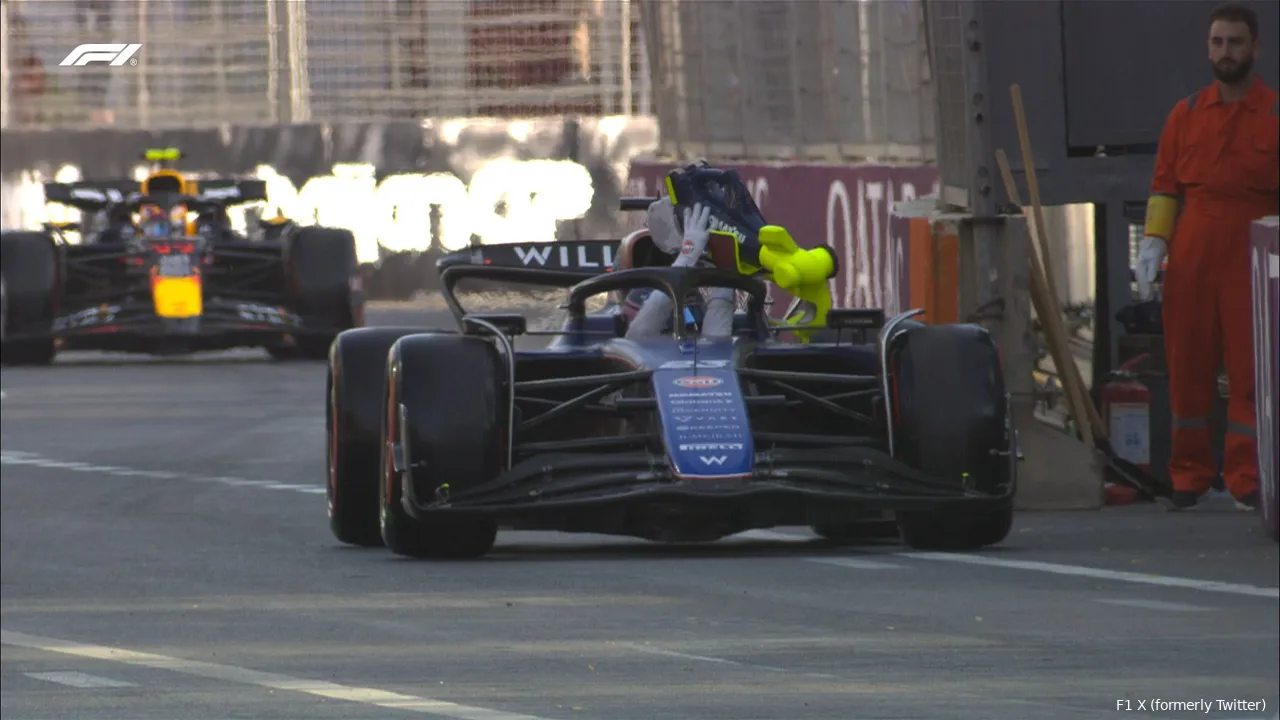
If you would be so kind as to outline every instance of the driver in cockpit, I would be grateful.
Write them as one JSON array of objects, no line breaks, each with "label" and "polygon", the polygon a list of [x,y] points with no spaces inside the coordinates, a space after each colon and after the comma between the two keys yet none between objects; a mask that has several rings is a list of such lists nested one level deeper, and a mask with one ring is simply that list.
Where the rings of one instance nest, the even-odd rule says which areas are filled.
[{"label": "driver in cockpit", "polygon": [[[669,198],[662,197],[648,207],[647,226],[654,245],[665,254],[675,256],[672,267],[711,266],[703,257],[709,237],[711,208],[699,204],[683,211],[683,231],[677,226],[674,207]],[[691,292],[687,300],[684,321],[687,325],[701,327],[700,335],[708,337],[728,337],[732,335],[735,290],[728,288],[708,288]],[[652,337],[673,332],[672,299],[664,292],[649,288],[639,288],[628,294],[622,312],[630,319],[626,338]]]},{"label": "driver in cockpit", "polygon": [[157,205],[144,205],[139,208],[138,232],[145,238],[168,238],[171,232],[169,214]]}]

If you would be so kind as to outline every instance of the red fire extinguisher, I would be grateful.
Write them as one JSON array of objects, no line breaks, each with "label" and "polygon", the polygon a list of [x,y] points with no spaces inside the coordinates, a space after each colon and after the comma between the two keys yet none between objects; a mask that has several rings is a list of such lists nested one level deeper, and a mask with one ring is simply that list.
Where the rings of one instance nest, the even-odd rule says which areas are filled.
[{"label": "red fire extinguisher", "polygon": [[[1110,374],[1110,378],[1101,393],[1102,414],[1111,446],[1118,456],[1148,471],[1150,466],[1150,413],[1151,393],[1147,386],[1138,380],[1136,368],[1150,358],[1149,354],[1142,354],[1131,358]],[[1107,504],[1127,504],[1135,501],[1138,493],[1131,488],[1113,483],[1107,483],[1105,489]]]}]

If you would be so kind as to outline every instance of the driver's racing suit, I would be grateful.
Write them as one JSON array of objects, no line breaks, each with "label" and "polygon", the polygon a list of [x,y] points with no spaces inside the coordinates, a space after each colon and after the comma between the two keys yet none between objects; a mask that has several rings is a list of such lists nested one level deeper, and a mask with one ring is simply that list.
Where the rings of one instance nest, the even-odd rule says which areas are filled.
[{"label": "driver's racing suit", "polygon": [[[709,236],[710,208],[699,205],[684,211],[684,231],[682,235],[676,226],[673,206],[668,198],[661,198],[650,205],[648,212],[648,228],[654,244],[665,253],[677,255],[672,267],[691,267],[705,263],[702,258]],[[641,288],[628,293],[622,312],[630,318],[626,338],[651,337],[674,331],[672,327],[672,300],[666,293],[650,288]],[[689,311],[683,320],[690,325],[701,321],[701,335],[708,337],[728,337],[732,335],[734,308],[734,290],[730,288],[708,288],[705,303],[701,291],[695,291],[685,300]]]}]

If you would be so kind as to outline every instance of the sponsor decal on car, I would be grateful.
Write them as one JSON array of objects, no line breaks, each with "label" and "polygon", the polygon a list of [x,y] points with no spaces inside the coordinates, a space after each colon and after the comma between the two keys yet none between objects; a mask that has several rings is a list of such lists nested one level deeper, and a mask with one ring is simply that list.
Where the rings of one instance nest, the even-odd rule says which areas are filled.
[{"label": "sponsor decal on car", "polygon": [[681,387],[692,388],[706,388],[719,386],[723,383],[722,379],[716,377],[700,376],[688,376],[674,379],[673,383]]}]

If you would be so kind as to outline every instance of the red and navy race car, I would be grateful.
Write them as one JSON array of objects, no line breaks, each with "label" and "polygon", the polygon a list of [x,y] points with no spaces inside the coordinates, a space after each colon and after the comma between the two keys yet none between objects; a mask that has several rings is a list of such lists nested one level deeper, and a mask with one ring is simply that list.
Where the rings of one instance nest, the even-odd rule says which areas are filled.
[{"label": "red and navy race car", "polygon": [[[155,170],[144,181],[46,183],[45,200],[78,208],[86,219],[78,224],[48,224],[39,231],[4,231],[0,236],[0,268],[3,279],[3,307],[0,312],[3,362],[7,364],[50,364],[59,350],[83,349],[154,354],[181,354],[238,347],[264,347],[275,357],[326,358],[331,341],[341,331],[363,325],[363,304],[354,239],[349,230],[297,225],[283,218],[263,222],[250,234],[234,232],[226,210],[233,205],[265,200],[265,183],[257,180],[218,180],[195,182],[168,168]],[[80,243],[68,241],[72,232],[80,233]]]}]

